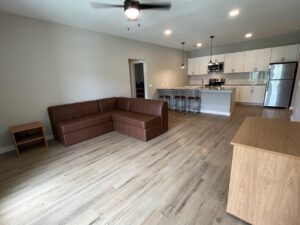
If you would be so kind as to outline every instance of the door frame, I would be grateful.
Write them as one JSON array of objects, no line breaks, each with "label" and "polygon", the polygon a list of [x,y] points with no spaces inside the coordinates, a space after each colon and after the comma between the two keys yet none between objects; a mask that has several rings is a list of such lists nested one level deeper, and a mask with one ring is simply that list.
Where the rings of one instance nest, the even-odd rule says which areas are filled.
[{"label": "door frame", "polygon": [[142,63],[143,64],[144,82],[145,99],[147,99],[149,98],[148,81],[147,70],[147,66],[144,60],[138,59],[129,59],[129,71],[130,81],[131,97],[136,98],[136,89],[135,74],[134,65]]}]

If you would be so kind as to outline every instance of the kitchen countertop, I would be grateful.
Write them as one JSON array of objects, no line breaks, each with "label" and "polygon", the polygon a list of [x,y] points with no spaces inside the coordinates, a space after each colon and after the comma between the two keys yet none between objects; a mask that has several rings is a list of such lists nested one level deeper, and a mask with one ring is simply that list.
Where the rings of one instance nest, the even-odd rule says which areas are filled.
[{"label": "kitchen countertop", "polygon": [[164,88],[157,88],[160,89],[165,89],[163,90],[170,89],[197,89],[195,88],[200,89],[201,92],[214,93],[232,93],[237,88],[223,87],[211,87],[195,86],[186,86],[184,87],[180,87]]},{"label": "kitchen countertop", "polygon": [[224,84],[226,85],[222,85],[225,86],[266,86],[266,84]]},{"label": "kitchen countertop", "polygon": [[232,145],[239,145],[252,147],[259,150],[267,151],[271,153],[280,154],[300,159],[300,123],[280,120],[268,119],[252,117],[247,117],[232,141]]}]

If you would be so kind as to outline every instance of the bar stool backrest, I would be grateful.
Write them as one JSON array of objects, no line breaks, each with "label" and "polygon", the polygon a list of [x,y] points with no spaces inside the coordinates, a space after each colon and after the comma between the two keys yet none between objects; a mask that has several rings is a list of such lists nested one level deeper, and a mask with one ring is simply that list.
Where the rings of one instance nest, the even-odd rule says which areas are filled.
[{"label": "bar stool backrest", "polygon": [[195,96],[200,98],[201,96],[201,92],[200,88],[196,88],[195,91]]},{"label": "bar stool backrest", "polygon": [[164,94],[164,89],[157,89],[157,94],[158,98],[163,98]]},{"label": "bar stool backrest", "polygon": [[173,96],[176,97],[185,98],[186,97],[186,93],[185,89],[173,89]]},{"label": "bar stool backrest", "polygon": [[173,96],[173,92],[172,89],[164,89],[164,94],[165,96],[169,96],[171,98]]}]

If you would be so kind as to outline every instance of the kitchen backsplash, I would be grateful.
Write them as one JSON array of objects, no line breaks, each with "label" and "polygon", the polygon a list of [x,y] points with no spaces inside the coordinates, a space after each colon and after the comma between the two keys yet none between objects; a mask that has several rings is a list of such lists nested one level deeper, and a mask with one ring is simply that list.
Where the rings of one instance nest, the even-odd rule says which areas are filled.
[{"label": "kitchen backsplash", "polygon": [[207,75],[191,76],[189,76],[189,84],[192,85],[198,85],[202,84],[202,80],[204,84],[208,84],[208,80],[212,78],[224,78],[226,79],[226,83],[224,83],[228,85],[233,84],[265,84],[267,80],[268,76],[268,72],[253,72],[249,73],[243,73],[225,74],[215,73]]}]

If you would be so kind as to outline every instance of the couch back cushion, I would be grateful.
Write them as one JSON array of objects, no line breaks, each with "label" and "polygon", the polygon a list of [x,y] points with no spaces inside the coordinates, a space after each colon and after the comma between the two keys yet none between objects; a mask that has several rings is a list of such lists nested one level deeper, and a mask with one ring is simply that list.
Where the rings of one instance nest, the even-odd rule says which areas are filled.
[{"label": "couch back cushion", "polygon": [[117,99],[117,105],[116,107],[118,110],[129,111],[129,104],[130,98],[120,97],[118,98]]},{"label": "couch back cushion", "polygon": [[108,112],[116,109],[117,99],[115,98],[108,98],[104,99],[98,100],[98,104],[101,112]]},{"label": "couch back cushion", "polygon": [[139,99],[131,98],[129,104],[129,111],[134,112],[142,113],[152,115],[158,116],[162,116],[163,102],[164,101],[157,100],[153,100]]},{"label": "couch back cushion", "polygon": [[97,101],[89,101],[85,102],[82,102],[57,106],[49,107],[48,109],[51,121],[52,119],[53,121],[51,122],[58,122],[67,120],[71,119],[75,119],[81,117],[93,114],[99,113],[100,111]]}]

